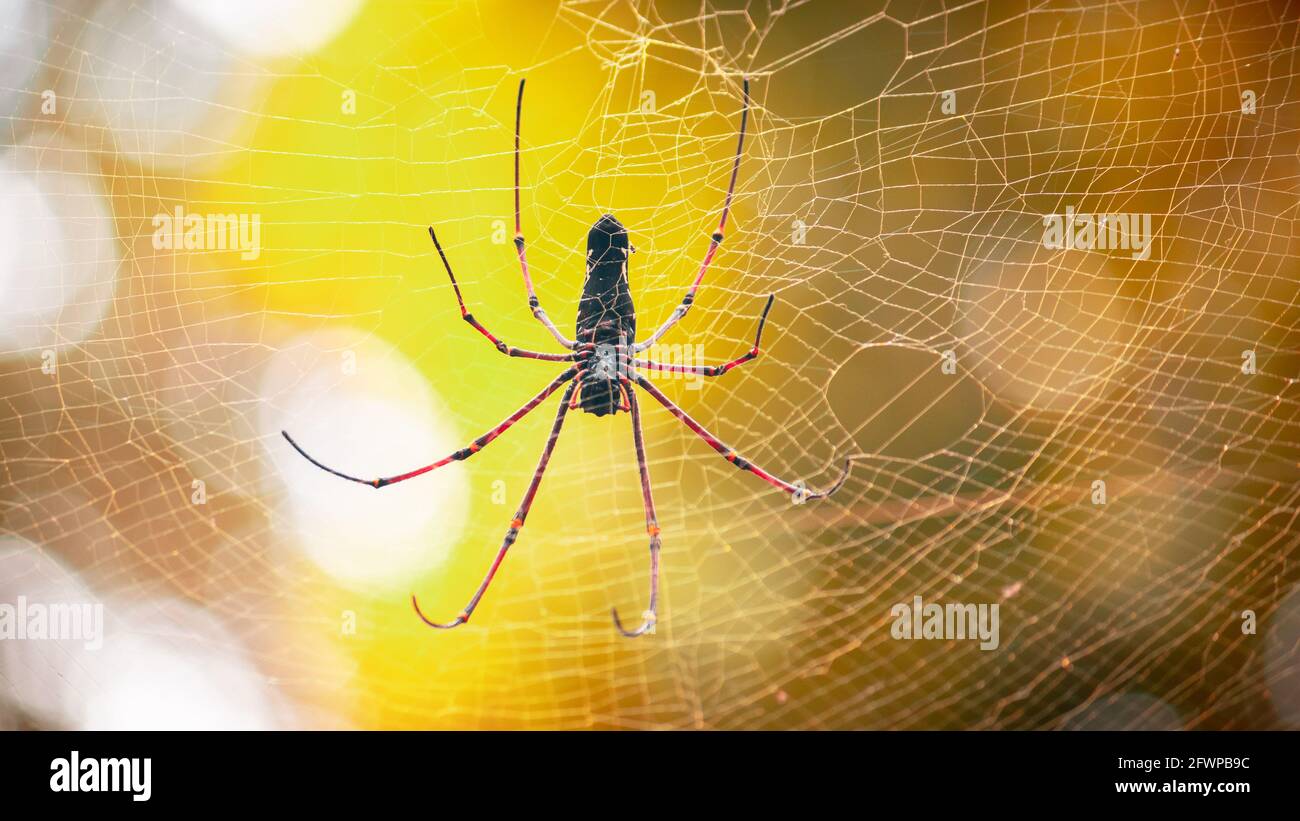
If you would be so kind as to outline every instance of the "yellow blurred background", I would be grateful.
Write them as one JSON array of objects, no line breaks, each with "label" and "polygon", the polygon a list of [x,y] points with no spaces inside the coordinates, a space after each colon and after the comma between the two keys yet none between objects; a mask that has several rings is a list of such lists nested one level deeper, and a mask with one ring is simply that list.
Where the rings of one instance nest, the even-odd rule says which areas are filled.
[{"label": "yellow blurred background", "polygon": [[[104,650],[0,643],[0,726],[627,728],[1279,727],[1300,724],[1297,501],[1300,493],[1297,14],[1283,3],[862,4],[389,2],[20,2],[0,41],[7,257],[0,261],[0,596],[103,601],[109,626]],[[728,236],[689,315],[666,340],[721,363],[747,351],[766,294],[776,294],[761,358],[715,381],[658,380],[667,394],[742,454],[780,476],[824,486],[848,456],[854,472],[839,496],[802,506],[727,464],[646,397],[641,405],[665,553],[658,633],[628,642],[609,621],[644,609],[649,557],[628,419],[570,415],[526,527],[469,626],[432,632],[413,615],[410,593],[433,618],[453,618],[482,578],[529,480],[553,418],[554,398],[471,460],[379,492],[319,473],[286,446],[283,428],[323,461],[360,477],[398,474],[458,449],[511,413],[562,368],[500,355],[462,321],[425,229],[435,225],[474,315],[512,346],[553,351],[553,340],[530,315],[511,240],[514,91],[524,77],[522,221],[541,304],[571,336],[588,227],[605,211],[619,216],[637,249],[629,270],[643,336],[678,304],[706,249],[730,172],[745,76],[755,101]],[[890,605],[913,598],[1002,604],[1001,648],[891,640]],[[1043,248],[1043,215],[1077,212],[1152,214],[1153,254]],[[177,211],[257,220],[255,249],[159,248],[158,219]],[[1260,614],[1258,634],[1239,629],[1244,610]]]}]

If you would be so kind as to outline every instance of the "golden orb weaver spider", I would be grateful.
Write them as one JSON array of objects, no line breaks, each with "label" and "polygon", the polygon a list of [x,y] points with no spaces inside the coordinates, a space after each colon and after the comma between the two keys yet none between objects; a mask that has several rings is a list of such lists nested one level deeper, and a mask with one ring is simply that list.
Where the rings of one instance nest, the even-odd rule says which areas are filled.
[{"label": "golden orb weaver spider", "polygon": [[648,339],[636,342],[636,317],[626,268],[630,249],[626,228],[610,214],[603,215],[588,231],[586,277],[577,312],[575,340],[566,339],[541,307],[531,280],[520,219],[520,130],[524,81],[518,87],[514,152],[514,184],[515,246],[532,314],[569,353],[547,353],[516,348],[498,339],[468,311],[452,269],[432,227],[428,231],[450,279],[462,318],[506,356],[573,364],[505,420],[464,447],[428,465],[391,477],[361,479],[336,470],[312,458],[285,430],[281,434],[297,452],[318,468],[346,480],[380,488],[419,476],[451,463],[465,460],[481,450],[566,384],[547,443],[530,483],[492,564],[467,605],[451,622],[439,623],[426,617],[413,594],[412,604],[421,620],[433,628],[451,629],[469,621],[525,523],[569,410],[576,409],[599,416],[628,412],[631,418],[650,546],[650,597],[641,625],[632,631],[624,628],[616,609],[611,609],[615,626],[624,636],[635,637],[654,630],[657,620],[661,540],[652,495],[635,387],[652,397],[730,463],[803,500],[827,497],[843,486],[849,471],[848,459],[838,480],[828,490],[812,492],[769,473],[732,450],[674,403],[636,369],[717,377],[759,356],[762,332],[775,295],[769,295],[759,321],[752,349],[734,360],[714,366],[666,364],[638,357],[686,315],[722,240],[736,186],[749,111],[749,80],[743,80],[743,106],[735,158],[721,216],[694,282],[667,320]]}]

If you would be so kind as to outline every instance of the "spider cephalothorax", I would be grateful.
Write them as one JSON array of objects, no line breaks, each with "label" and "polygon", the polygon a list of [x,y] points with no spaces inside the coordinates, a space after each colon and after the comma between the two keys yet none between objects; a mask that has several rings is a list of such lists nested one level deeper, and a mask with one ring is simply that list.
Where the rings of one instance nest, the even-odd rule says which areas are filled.
[{"label": "spider cephalothorax", "polygon": [[284,438],[312,464],[340,478],[378,488],[406,480],[474,455],[561,388],[565,388],[547,443],[520,506],[485,577],[465,608],[449,623],[428,620],[412,595],[412,603],[419,617],[430,626],[448,629],[468,622],[526,521],[568,411],[577,408],[600,417],[625,411],[630,414],[645,512],[650,552],[650,601],[639,628],[626,630],[613,610],[614,625],[627,637],[653,632],[657,620],[660,537],[648,473],[636,387],[652,397],[731,464],[802,500],[826,497],[841,487],[848,475],[848,461],[836,483],[825,491],[810,492],[800,483],[790,483],[766,472],[717,439],[651,383],[639,370],[692,374],[714,378],[758,356],[763,328],[774,297],[769,295],[759,321],[753,347],[742,356],[720,365],[675,365],[639,358],[688,312],[717,249],[722,242],[742,156],[749,104],[748,81],[743,81],[743,106],[737,149],[719,223],[693,284],[667,320],[648,339],[636,340],[636,317],[628,280],[628,259],[632,249],[625,227],[610,214],[603,215],[588,232],[584,288],[578,305],[575,340],[566,339],[541,307],[530,276],[520,220],[519,153],[523,84],[521,79],[517,101],[514,160],[515,245],[531,311],[568,353],[546,353],[515,348],[498,339],[467,310],[455,276],[432,228],[428,230],[451,282],[463,318],[505,355],[571,365],[517,411],[466,446],[426,466],[387,478],[361,479],[330,468],[310,456],[284,431]]}]

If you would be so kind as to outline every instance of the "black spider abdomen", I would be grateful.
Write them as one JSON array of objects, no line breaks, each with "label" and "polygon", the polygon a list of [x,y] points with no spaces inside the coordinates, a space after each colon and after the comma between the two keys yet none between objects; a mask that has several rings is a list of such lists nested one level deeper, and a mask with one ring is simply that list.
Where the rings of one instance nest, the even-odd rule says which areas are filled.
[{"label": "black spider abdomen", "polygon": [[627,264],[630,249],[626,231],[618,220],[606,214],[589,231],[587,253],[586,277],[577,312],[576,339],[579,344],[595,343],[595,351],[588,361],[579,396],[579,406],[586,412],[599,416],[616,413],[622,403],[622,392],[618,378],[625,365],[620,366],[614,350],[619,345],[631,346],[635,342],[636,318],[628,281]]}]

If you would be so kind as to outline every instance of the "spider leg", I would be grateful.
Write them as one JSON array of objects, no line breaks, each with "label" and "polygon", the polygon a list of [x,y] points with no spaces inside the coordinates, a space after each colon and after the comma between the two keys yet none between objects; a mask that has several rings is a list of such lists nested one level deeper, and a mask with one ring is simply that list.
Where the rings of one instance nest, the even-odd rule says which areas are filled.
[{"label": "spider leg", "polygon": [[629,389],[627,395],[631,413],[635,447],[646,515],[646,528],[650,538],[650,591],[648,608],[643,614],[643,621],[640,627],[630,631],[624,628],[616,608],[610,608],[614,623],[619,632],[626,637],[631,638],[654,632],[657,619],[657,613],[659,578],[660,532],[655,511],[646,459],[639,408],[635,393]]},{"label": "spider leg", "polygon": [[579,367],[575,378],[574,387],[576,389],[565,394],[568,399],[568,410],[573,410],[578,408],[580,403],[581,387],[586,376],[587,370],[585,364]]},{"label": "spider leg", "polygon": [[710,244],[696,278],[681,302],[663,325],[648,338],[635,346],[635,351],[640,352],[646,350],[654,344],[688,312],[704,277],[724,236],[725,228],[734,194],[743,147],[748,116],[749,100],[749,86],[747,77],[743,82],[743,104],[739,137],[729,185],[717,230],[712,234]]},{"label": "spider leg", "polygon": [[[508,345],[499,339],[484,327],[467,309],[452,269],[432,227],[428,230],[451,281],[463,320],[471,325],[494,345],[500,352],[509,356],[556,362],[574,361],[590,354],[588,350],[567,354],[558,354],[538,352],[516,348]],[[567,343],[566,347],[573,349],[575,344]]]},{"label": "spider leg", "polygon": [[619,411],[626,412],[632,411],[632,405],[633,401],[629,382],[626,377],[621,377],[619,382],[620,400]]},{"label": "spider leg", "polygon": [[842,474],[831,487],[823,491],[811,491],[776,477],[744,458],[709,432],[667,397],[645,377],[636,374],[635,379],[638,385],[646,391],[715,450],[738,468],[753,473],[774,486],[804,500],[828,497],[843,485],[849,474],[851,460],[846,458]]},{"label": "spider leg", "polygon": [[468,459],[529,413],[561,386],[573,378],[577,368],[570,368],[555,379],[537,395],[495,427],[476,439],[468,446],[454,452],[431,464],[402,474],[384,478],[364,479],[354,477],[327,466],[309,455],[285,430],[281,434],[297,452],[318,468],[346,480],[379,488],[410,479],[436,469],[452,462]]},{"label": "spider leg", "polygon": [[712,366],[680,365],[666,364],[648,360],[635,359],[633,363],[636,367],[665,372],[694,374],[709,377],[721,376],[733,368],[759,357],[761,337],[767,317],[774,300],[774,295],[769,295],[767,302],[760,319],[752,349],[744,355],[724,364]]},{"label": "spider leg", "polygon": [[418,616],[429,626],[441,629],[450,629],[467,622],[491,583],[508,551],[517,538],[520,530],[524,524],[559,436],[568,408],[568,401],[576,386],[576,382],[570,384],[562,397],[553,427],[530,484],[489,570],[468,604],[454,620],[448,623],[435,622],[426,617],[420,608],[416,596],[412,593],[411,602]]},{"label": "spider leg", "polygon": [[561,345],[569,349],[574,349],[576,343],[565,338],[541,307],[533,286],[526,257],[525,239],[521,229],[520,186],[520,136],[522,105],[525,79],[521,79],[518,90],[514,150],[514,197],[515,233],[514,242],[528,296],[529,306],[535,318],[540,321]]}]

